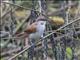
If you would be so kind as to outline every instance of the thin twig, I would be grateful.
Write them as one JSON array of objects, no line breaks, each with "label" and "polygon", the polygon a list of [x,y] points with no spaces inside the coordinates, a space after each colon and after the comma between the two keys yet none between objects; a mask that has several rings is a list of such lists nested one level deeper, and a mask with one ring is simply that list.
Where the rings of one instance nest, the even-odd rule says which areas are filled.
[{"label": "thin twig", "polygon": [[26,8],[22,6],[12,3],[3,1],[2,3],[4,3],[16,6],[27,10],[31,10],[33,9]]}]

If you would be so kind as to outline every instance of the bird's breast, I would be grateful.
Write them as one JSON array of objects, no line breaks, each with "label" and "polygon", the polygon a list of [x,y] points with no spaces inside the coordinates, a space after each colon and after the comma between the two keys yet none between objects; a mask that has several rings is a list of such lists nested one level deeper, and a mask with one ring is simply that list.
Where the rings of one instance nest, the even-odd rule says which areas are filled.
[{"label": "bird's breast", "polygon": [[40,35],[37,31],[36,33],[33,33],[29,35],[29,39],[39,40],[40,39]]}]

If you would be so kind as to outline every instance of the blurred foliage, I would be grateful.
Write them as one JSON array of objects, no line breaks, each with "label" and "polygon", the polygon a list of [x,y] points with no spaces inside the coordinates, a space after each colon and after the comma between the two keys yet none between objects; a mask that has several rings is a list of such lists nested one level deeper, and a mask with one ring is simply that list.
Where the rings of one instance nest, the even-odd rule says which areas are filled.
[{"label": "blurred foliage", "polygon": [[[15,24],[16,25],[16,29],[18,29],[21,26],[22,22],[24,22],[23,24],[26,26],[27,26],[26,20],[25,22],[23,21],[24,19],[27,20],[27,19],[24,18],[27,17],[27,15],[29,15],[30,14],[30,10],[28,10],[28,9],[32,9],[32,5],[33,5],[32,3],[32,0],[15,0],[15,4],[19,5],[19,3],[21,4],[22,3],[22,5],[21,6],[26,8],[28,8],[28,9],[18,8],[18,9],[17,8],[15,12],[13,12],[13,15],[16,18],[14,19],[17,23]],[[48,10],[48,13],[52,13],[61,8],[61,5],[63,3],[63,1],[65,1],[65,0],[47,0],[47,10]],[[54,16],[49,17],[53,20],[53,22],[55,22],[53,23],[54,24],[54,23],[57,24],[55,25],[56,26],[56,25],[63,25],[65,21],[64,21],[65,19],[63,19],[64,14],[62,14],[62,17],[60,17],[60,15],[57,14],[56,12],[55,14],[57,14],[58,17]],[[11,24],[11,19],[9,19],[10,18],[10,15],[9,14],[8,15],[4,17],[4,20],[5,22],[4,23],[8,22],[8,24]],[[76,7],[72,8],[69,11],[72,15],[75,15],[75,12],[76,12],[77,8]],[[53,52],[52,52],[52,49],[48,49],[48,52],[50,57],[53,57]],[[21,46],[22,44],[20,44],[20,46],[19,45],[17,45],[17,43],[19,43],[20,38],[19,40],[16,40],[17,43],[12,43],[13,45],[9,45],[12,46],[16,44],[16,46],[18,46],[18,47],[23,47]],[[37,0],[34,0],[35,2],[34,2],[35,4],[34,5],[36,7],[37,10],[40,7],[38,6]],[[1,44],[4,47],[4,45],[6,44],[5,41],[4,42],[2,42],[2,44]],[[68,52],[71,53],[71,50],[69,48],[67,50]],[[22,26],[22,30],[21,29],[20,30],[23,31],[25,28],[23,28],[23,26]],[[62,33],[64,33],[64,30],[61,31]],[[2,24],[7,26],[7,24]],[[5,17],[8,17],[5,19]],[[26,44],[23,44],[23,46]],[[64,12],[62,11],[61,13]],[[75,0],[76,2],[77,0]],[[5,20],[7,20],[6,22]],[[22,38],[21,40],[23,40]],[[22,41],[20,41],[22,43]],[[4,8],[5,9],[5,7]],[[14,42],[16,42],[14,41]],[[5,49],[7,49],[5,48]],[[25,54],[25,55],[27,55]],[[60,20],[61,19],[61,20]],[[55,28],[54,28],[55,29]],[[13,39],[14,40],[14,39]],[[11,42],[10,42],[11,43]],[[7,46],[7,45],[6,45]],[[79,49],[78,49],[79,50]],[[27,57],[26,58],[27,58]],[[3,60],[3,59],[2,60]]]}]

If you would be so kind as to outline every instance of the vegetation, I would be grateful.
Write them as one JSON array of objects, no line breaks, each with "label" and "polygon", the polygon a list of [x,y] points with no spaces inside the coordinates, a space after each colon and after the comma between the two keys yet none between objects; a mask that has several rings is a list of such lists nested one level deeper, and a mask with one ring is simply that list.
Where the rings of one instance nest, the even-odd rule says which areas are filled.
[{"label": "vegetation", "polygon": [[[46,0],[43,0],[42,5],[41,3],[42,8],[41,8],[38,0],[15,0],[17,1],[13,0],[12,1],[8,0],[3,0],[1,3],[0,7],[0,11],[1,15],[0,16],[1,20],[0,27],[0,45],[0,59],[3,60],[35,60],[53,60],[51,59],[59,60],[63,60],[68,59],[72,60],[77,59],[75,60],[80,60],[80,28],[80,1],[64,1],[58,0],[60,1],[54,0],[43,2]],[[42,15],[43,16],[44,16],[46,21],[47,21],[46,25],[46,29],[44,33],[44,37],[42,39],[38,38],[39,36],[37,34],[32,37],[36,39],[34,43],[30,40],[27,39],[29,38],[23,36],[26,36],[26,33],[24,33],[28,27],[31,28],[30,25],[35,22],[38,17]],[[34,27],[35,26],[31,27],[34,28]],[[37,36],[37,38],[34,37]]]}]

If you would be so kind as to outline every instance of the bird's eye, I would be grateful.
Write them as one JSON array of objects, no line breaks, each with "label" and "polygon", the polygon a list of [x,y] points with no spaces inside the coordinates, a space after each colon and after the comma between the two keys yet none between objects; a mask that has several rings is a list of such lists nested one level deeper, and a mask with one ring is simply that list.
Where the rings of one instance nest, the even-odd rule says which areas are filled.
[{"label": "bird's eye", "polygon": [[42,26],[44,23],[41,23]]}]

